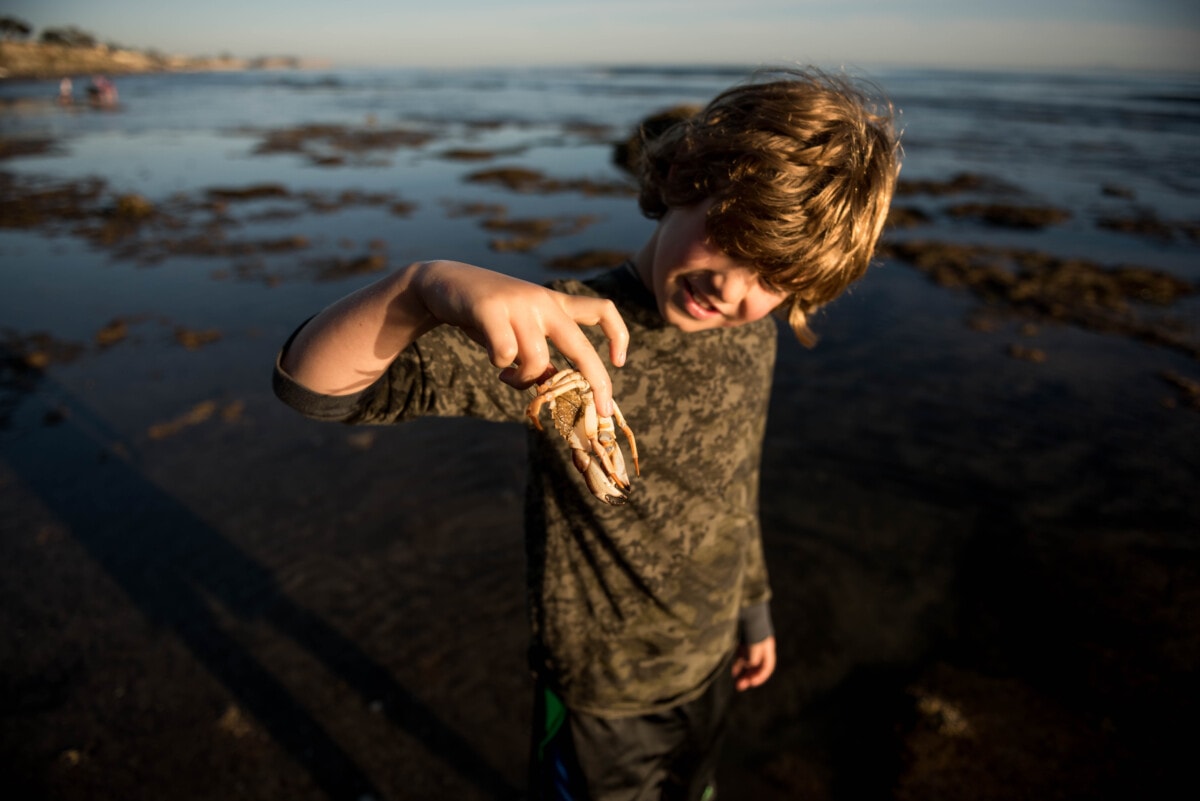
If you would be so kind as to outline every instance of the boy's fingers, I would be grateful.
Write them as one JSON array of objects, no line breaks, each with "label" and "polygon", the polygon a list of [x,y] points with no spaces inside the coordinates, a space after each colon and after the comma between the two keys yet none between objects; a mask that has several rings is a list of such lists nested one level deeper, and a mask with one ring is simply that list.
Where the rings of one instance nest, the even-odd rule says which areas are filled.
[{"label": "boy's fingers", "polygon": [[615,305],[610,300],[558,294],[558,304],[550,309],[533,304],[526,315],[485,315],[478,330],[467,330],[468,334],[487,347],[492,364],[501,369],[500,380],[521,389],[546,378],[553,371],[547,339],[582,373],[592,387],[598,414],[610,417],[613,409],[611,379],[603,362],[588,338],[580,329],[580,325],[599,325],[609,341],[609,357],[614,365],[623,365],[629,341],[628,330]]},{"label": "boy's fingers", "polygon": [[502,370],[499,375],[500,380],[516,389],[524,390],[542,383],[552,377],[557,371],[553,366],[549,366],[542,374],[532,379],[527,380],[519,376],[517,366],[513,365]]},{"label": "boy's fingers", "polygon": [[611,301],[605,300],[601,305],[598,323],[609,341],[611,362],[616,366],[624,366],[630,339],[629,331],[616,306]]},{"label": "boy's fingers", "polygon": [[611,300],[573,296],[569,296],[567,312],[578,323],[584,325],[599,325],[609,342],[610,359],[616,367],[624,364],[630,338],[628,329],[616,306]]},{"label": "boy's fingers", "polygon": [[595,401],[597,413],[603,416],[612,416],[612,384],[606,368],[591,343],[573,320],[567,320],[562,324],[548,331],[547,335],[558,349],[590,383]]},{"label": "boy's fingers", "polygon": [[489,328],[485,327],[483,329],[463,328],[464,332],[472,339],[487,348],[489,359],[494,366],[504,368],[513,364],[519,357],[519,348],[517,338],[513,330],[502,327]]},{"label": "boy's fingers", "polygon": [[537,317],[513,317],[497,315],[481,320],[478,329],[464,328],[465,332],[473,339],[486,347],[492,364],[503,370],[502,379],[515,386],[521,383],[528,384],[539,378],[549,366],[549,348],[546,342],[546,335]]},{"label": "boy's fingers", "polygon": [[611,416],[613,410],[611,378],[605,366],[591,343],[578,327],[582,325],[599,325],[609,342],[609,358],[616,367],[624,364],[629,341],[628,329],[615,304],[611,300],[576,296],[562,296],[562,308],[571,322],[550,333],[551,340],[587,379],[592,388],[598,413],[603,416]]},{"label": "boy's fingers", "polygon": [[513,325],[517,344],[517,354],[511,361],[515,378],[526,386],[542,379],[551,368],[549,347],[546,340],[546,336],[540,325],[514,321]]}]

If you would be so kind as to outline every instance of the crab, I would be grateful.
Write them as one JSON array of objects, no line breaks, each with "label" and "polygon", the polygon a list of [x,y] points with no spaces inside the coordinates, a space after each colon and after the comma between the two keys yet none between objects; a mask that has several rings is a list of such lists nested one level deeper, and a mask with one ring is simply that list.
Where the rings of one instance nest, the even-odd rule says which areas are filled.
[{"label": "crab", "polygon": [[582,475],[590,491],[600,500],[611,505],[624,505],[629,497],[631,484],[616,436],[616,426],[622,430],[628,442],[636,476],[641,474],[634,435],[614,400],[612,417],[602,417],[597,414],[590,385],[580,372],[566,368],[535,387],[536,396],[526,409],[526,414],[539,431],[543,430],[539,417],[542,406],[548,405],[557,431],[571,447],[574,465]]}]

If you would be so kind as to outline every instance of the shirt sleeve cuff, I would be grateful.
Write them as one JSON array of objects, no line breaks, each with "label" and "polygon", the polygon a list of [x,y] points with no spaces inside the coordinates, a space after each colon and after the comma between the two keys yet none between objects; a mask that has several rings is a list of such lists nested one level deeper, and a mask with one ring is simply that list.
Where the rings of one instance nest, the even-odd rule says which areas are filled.
[{"label": "shirt sleeve cuff", "polygon": [[326,421],[339,421],[347,419],[356,411],[363,392],[341,396],[326,395],[313,391],[298,382],[285,371],[282,365],[282,359],[298,333],[308,321],[304,321],[287,340],[277,357],[274,369],[272,384],[274,392],[277,398],[309,418]]},{"label": "shirt sleeve cuff", "polygon": [[739,636],[742,643],[748,645],[757,643],[774,636],[774,631],[770,611],[769,603],[765,602],[744,607],[739,612]]}]

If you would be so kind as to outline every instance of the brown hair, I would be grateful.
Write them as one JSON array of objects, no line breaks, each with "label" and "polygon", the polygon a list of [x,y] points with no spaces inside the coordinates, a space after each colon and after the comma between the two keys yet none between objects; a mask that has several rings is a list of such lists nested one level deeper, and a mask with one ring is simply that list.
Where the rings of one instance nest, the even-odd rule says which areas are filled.
[{"label": "brown hair", "polygon": [[837,297],[867,270],[886,218],[899,169],[900,150],[890,102],[874,101],[860,82],[812,69],[759,72],[749,81],[724,91],[693,117],[642,143],[640,205],[645,216],[659,220],[671,206],[689,206],[710,197],[714,198],[705,223],[710,242],[731,257],[753,264],[766,284],[790,293],[781,310],[801,342],[810,347],[817,341],[806,323],[808,314]]}]

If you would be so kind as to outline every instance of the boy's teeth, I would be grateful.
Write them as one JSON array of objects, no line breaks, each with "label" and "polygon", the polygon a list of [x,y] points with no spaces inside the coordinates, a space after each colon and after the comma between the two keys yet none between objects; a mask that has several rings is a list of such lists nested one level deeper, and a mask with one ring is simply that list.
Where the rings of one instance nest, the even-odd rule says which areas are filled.
[{"label": "boy's teeth", "polygon": [[707,298],[697,292],[696,288],[689,280],[687,287],[689,293],[698,306],[708,311],[714,311],[714,307],[710,303]]}]

